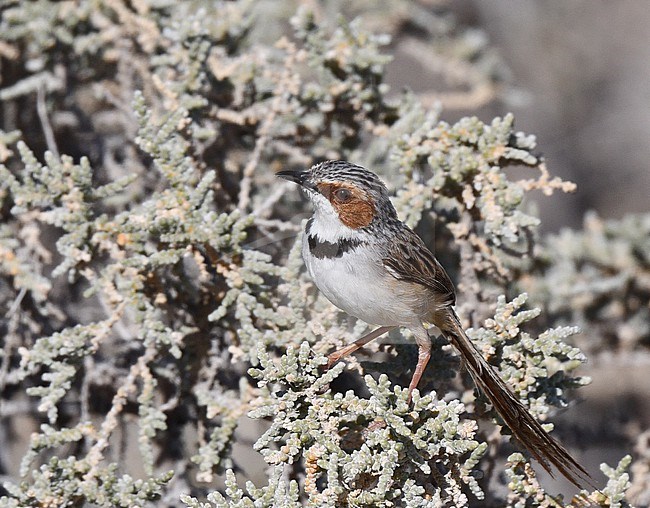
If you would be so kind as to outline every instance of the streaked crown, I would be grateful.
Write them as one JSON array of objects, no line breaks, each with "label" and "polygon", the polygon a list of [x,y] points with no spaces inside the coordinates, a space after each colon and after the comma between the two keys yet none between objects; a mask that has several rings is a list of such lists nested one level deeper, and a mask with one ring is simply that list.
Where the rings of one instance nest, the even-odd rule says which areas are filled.
[{"label": "streaked crown", "polygon": [[368,192],[372,192],[378,197],[388,199],[388,191],[385,185],[376,174],[360,166],[346,161],[336,160],[328,160],[315,165],[309,170],[312,180],[316,181],[339,182],[345,182],[353,184]]}]

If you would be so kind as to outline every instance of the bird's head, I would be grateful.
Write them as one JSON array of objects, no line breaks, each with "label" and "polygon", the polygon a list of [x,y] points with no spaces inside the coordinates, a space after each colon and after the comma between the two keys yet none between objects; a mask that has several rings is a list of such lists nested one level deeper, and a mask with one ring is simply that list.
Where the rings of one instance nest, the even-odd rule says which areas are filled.
[{"label": "bird's head", "polygon": [[378,218],[393,218],[397,216],[389,198],[387,188],[377,175],[357,165],[344,161],[326,161],[312,166],[309,170],[299,171],[282,171],[275,174],[280,177],[299,184],[304,190],[314,205],[317,214],[326,220],[336,219],[346,227],[354,230],[368,227]]}]

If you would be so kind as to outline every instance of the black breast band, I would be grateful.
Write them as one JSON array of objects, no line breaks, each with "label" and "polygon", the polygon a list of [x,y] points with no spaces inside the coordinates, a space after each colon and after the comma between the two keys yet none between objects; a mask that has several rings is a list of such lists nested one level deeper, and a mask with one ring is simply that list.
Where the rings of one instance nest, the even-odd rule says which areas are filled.
[{"label": "black breast band", "polygon": [[326,241],[322,241],[311,235],[308,238],[308,244],[310,252],[318,259],[342,257],[345,253],[355,249],[355,248],[364,243],[358,240],[348,239],[339,240],[341,241],[334,243]]}]

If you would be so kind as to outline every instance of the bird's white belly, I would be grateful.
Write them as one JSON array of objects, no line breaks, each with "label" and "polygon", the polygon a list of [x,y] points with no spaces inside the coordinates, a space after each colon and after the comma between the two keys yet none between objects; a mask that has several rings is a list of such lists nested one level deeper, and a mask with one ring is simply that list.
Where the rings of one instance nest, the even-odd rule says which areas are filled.
[{"label": "bird's white belly", "polygon": [[310,275],[318,288],[332,303],[345,312],[368,323],[383,326],[407,326],[422,323],[415,312],[408,296],[396,294],[396,285],[391,283],[390,276],[381,265],[379,260],[374,261],[355,252],[347,253],[340,257],[332,258],[318,258],[303,250],[303,256]]}]

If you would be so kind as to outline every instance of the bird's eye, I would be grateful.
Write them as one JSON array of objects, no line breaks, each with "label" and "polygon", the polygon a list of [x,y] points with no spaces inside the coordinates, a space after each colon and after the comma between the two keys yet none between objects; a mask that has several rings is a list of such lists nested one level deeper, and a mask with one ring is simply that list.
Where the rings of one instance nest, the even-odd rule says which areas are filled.
[{"label": "bird's eye", "polygon": [[340,188],[334,191],[334,196],[336,200],[342,203],[344,203],[348,202],[352,198],[352,194],[350,190],[345,188]]}]

